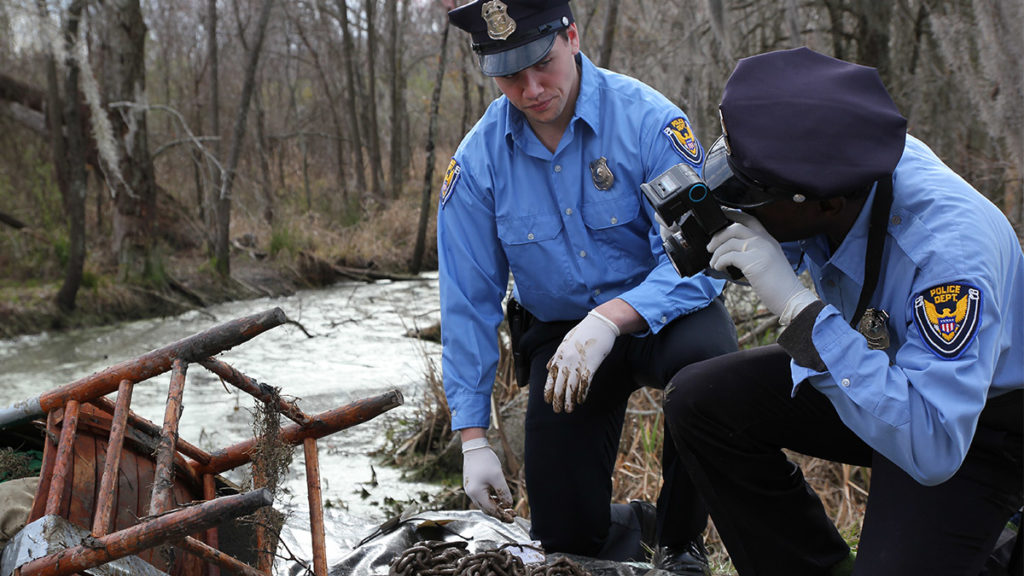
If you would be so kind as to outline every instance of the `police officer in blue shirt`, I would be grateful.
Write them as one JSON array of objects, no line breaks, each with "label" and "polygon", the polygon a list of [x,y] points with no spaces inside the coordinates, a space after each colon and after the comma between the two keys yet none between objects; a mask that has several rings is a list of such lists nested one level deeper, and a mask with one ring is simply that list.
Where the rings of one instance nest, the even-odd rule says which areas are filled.
[{"label": "police officer in blue shirt", "polygon": [[484,435],[490,423],[491,395],[499,355],[498,336],[510,274],[514,277],[513,299],[507,304],[520,385],[529,386],[525,429],[525,475],[533,535],[548,550],[616,560],[643,559],[639,543],[646,527],[658,534],[645,543],[667,548],[667,566],[679,574],[700,574],[708,569],[701,536],[708,518],[698,495],[678,462],[671,441],[666,441],[662,464],[664,481],[655,516],[650,504],[637,502],[611,505],[612,478],[629,395],[641,386],[663,387],[682,365],[737,349],[734,327],[719,297],[724,282],[706,277],[680,278],[664,254],[654,213],[644,200],[640,184],[682,161],[699,170],[705,156],[682,111],[654,90],[636,80],[598,68],[580,52],[578,31],[567,0],[491,0],[472,2],[449,13],[451,23],[470,34],[483,73],[494,78],[502,94],[466,136],[450,162],[441,190],[437,230],[442,323],[442,370],[454,430],[461,432],[465,491],[472,501],[489,514],[511,522],[513,502],[500,464]]},{"label": "police officer in blue shirt", "polygon": [[[1003,526],[1024,501],[1021,433],[1024,399],[1024,258],[1018,238],[1002,212],[946,166],[924,143],[906,133],[906,124],[874,70],[800,48],[741,59],[728,81],[720,105],[724,136],[709,149],[704,178],[720,203],[742,210],[708,245],[713,269],[739,268],[762,301],[786,326],[776,345],[746,350],[688,366],[675,375],[664,405],[671,433],[740,575],[850,574],[876,576],[916,574],[978,576]],[[785,458],[783,448],[830,460],[871,467],[870,492],[855,560],[797,466]],[[802,285],[793,269],[808,269],[817,293]]]}]

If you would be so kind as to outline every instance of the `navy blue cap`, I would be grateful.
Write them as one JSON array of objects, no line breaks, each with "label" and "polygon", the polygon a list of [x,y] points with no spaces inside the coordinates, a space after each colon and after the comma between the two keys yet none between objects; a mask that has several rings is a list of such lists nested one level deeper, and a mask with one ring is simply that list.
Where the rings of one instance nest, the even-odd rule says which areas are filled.
[{"label": "navy blue cap", "polygon": [[513,74],[537,63],[547,55],[554,43],[557,32],[569,26],[574,20],[567,0],[475,0],[448,13],[450,23],[471,34],[473,50],[478,54],[482,71],[487,76],[503,76]]},{"label": "navy blue cap", "polygon": [[[706,172],[713,168],[746,184],[746,198],[735,185],[714,194],[722,203],[738,207],[756,206],[774,197],[797,194],[813,199],[855,195],[868,189],[874,182],[892,173],[903,153],[906,135],[906,120],[898,111],[875,69],[839,60],[804,48],[762,54],[740,60],[726,84],[720,106],[726,154],[716,154],[716,164],[727,161],[727,167],[705,167]],[[719,175],[721,182],[736,182]]]}]

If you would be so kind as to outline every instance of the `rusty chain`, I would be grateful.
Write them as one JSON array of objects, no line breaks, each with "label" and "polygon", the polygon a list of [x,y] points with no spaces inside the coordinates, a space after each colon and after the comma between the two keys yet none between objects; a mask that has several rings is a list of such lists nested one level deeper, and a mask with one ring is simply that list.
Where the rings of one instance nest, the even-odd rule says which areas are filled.
[{"label": "rusty chain", "polygon": [[460,559],[466,556],[467,542],[421,541],[408,548],[391,562],[389,569],[389,576],[453,576],[457,574],[455,566]]},{"label": "rusty chain", "polygon": [[505,549],[510,545],[505,545],[495,550],[484,551],[474,554],[467,554],[467,542],[421,541],[414,544],[393,560],[389,568],[389,576],[593,576],[590,572],[577,563],[565,557],[560,557],[548,563],[530,567],[525,566],[521,559]]}]

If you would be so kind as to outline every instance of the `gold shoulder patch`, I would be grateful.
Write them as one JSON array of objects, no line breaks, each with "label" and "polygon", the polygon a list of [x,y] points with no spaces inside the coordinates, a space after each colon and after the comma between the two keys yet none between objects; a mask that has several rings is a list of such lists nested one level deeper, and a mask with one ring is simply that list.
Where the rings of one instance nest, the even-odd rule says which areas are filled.
[{"label": "gold shoulder patch", "polygon": [[694,135],[686,119],[682,117],[677,117],[669,122],[661,131],[669,140],[676,152],[685,160],[694,166],[699,167],[704,160],[704,151],[696,137]]},{"label": "gold shoulder patch", "polygon": [[918,293],[914,300],[914,317],[922,338],[931,351],[941,358],[951,360],[959,358],[976,336],[981,320],[982,296],[980,288],[964,283],[948,283],[934,286]]},{"label": "gold shoulder patch", "polygon": [[440,193],[440,199],[441,207],[443,208],[454,192],[456,185],[461,174],[461,167],[454,158],[452,158],[445,173]]}]

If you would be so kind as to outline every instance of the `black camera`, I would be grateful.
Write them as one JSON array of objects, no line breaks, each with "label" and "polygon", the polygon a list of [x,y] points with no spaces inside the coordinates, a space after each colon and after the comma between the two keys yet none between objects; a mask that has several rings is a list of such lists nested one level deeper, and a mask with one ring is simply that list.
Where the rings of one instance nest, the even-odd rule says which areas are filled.
[{"label": "black camera", "polygon": [[[663,234],[663,245],[667,255],[679,274],[684,277],[693,276],[708,268],[711,256],[705,248],[714,234],[731,223],[726,217],[721,207],[713,197],[707,185],[689,164],[680,163],[669,169],[651,181],[641,184],[641,190],[668,229]],[[742,272],[730,266],[728,272],[733,279],[742,278]]]}]

